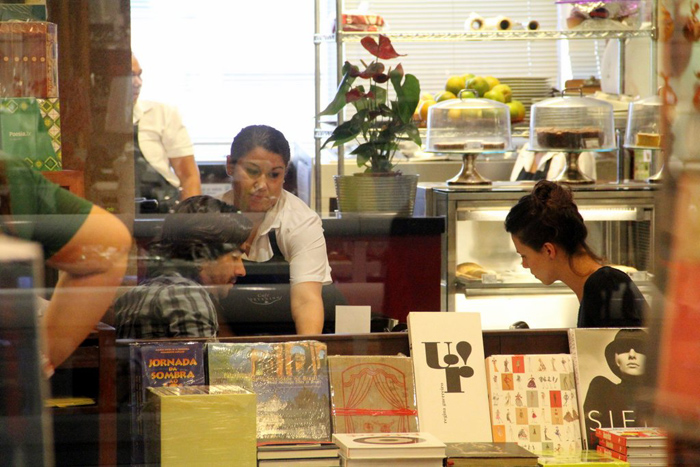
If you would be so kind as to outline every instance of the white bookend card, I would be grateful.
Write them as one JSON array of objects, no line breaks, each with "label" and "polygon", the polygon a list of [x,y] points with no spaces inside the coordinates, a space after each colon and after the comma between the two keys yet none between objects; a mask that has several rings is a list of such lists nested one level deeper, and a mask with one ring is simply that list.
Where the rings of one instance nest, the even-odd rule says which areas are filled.
[{"label": "white bookend card", "polygon": [[335,329],[335,334],[351,334],[370,333],[371,310],[371,306],[336,306]]}]

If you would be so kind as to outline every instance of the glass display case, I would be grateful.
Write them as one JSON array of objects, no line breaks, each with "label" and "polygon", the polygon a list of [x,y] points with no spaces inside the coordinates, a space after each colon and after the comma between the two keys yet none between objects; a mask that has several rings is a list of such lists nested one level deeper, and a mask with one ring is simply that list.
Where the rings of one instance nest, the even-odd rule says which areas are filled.
[{"label": "glass display case", "polygon": [[[532,189],[532,182],[496,182],[490,187],[451,187],[444,184],[419,184],[416,204],[419,210],[425,209],[425,215],[446,216],[446,229],[443,239],[441,270],[441,310],[481,312],[483,329],[506,329],[518,321],[524,321],[532,328],[575,327],[579,303],[576,297],[567,286],[559,282],[546,287],[521,266],[521,261],[503,224],[508,211],[518,200]],[[620,184],[597,184],[574,187],[574,198],[589,230],[588,244],[610,264],[628,273],[650,301],[654,263],[655,185],[639,182]]]}]

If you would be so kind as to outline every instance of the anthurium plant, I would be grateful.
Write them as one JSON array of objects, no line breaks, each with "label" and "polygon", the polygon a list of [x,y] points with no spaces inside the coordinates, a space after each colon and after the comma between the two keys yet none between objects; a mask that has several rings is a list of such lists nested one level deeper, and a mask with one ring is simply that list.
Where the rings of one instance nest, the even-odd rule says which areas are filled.
[{"label": "anthurium plant", "polygon": [[[421,140],[417,126],[413,122],[412,117],[420,99],[420,87],[418,79],[414,75],[405,74],[401,64],[387,68],[381,60],[390,60],[401,56],[394,49],[389,38],[380,34],[377,41],[374,36],[366,36],[361,41],[361,45],[375,58],[368,64],[361,60],[363,69],[346,61],[342,69],[343,77],[333,100],[319,115],[336,115],[348,104],[352,104],[357,111],[349,120],[336,127],[330,137],[324,142],[322,148],[330,144],[335,147],[355,140],[359,145],[350,153],[356,156],[358,167],[365,167],[365,173],[391,173],[395,165],[393,160],[401,140],[411,140],[420,146]],[[389,88],[390,84],[393,90],[392,100],[389,100]]]}]

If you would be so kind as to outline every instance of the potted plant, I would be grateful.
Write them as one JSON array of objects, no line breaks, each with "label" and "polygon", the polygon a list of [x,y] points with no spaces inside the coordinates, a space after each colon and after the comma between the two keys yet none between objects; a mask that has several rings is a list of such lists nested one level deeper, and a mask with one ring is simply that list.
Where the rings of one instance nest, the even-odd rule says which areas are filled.
[{"label": "potted plant", "polygon": [[400,63],[387,69],[382,60],[390,60],[399,57],[387,36],[379,35],[377,40],[372,36],[365,36],[360,43],[374,58],[368,65],[362,60],[362,67],[345,62],[342,70],[343,77],[333,100],[319,115],[337,115],[348,105],[352,105],[356,111],[349,120],[336,127],[321,148],[331,145],[336,147],[355,140],[357,146],[349,153],[356,156],[358,166],[366,168],[363,173],[346,176],[335,176],[336,191],[340,212],[380,212],[407,215],[412,214],[418,175],[404,175],[395,170],[394,157],[401,141],[413,141],[420,146],[421,142],[418,128],[413,121],[413,115],[420,99],[420,87],[418,79],[410,74],[405,74]]}]

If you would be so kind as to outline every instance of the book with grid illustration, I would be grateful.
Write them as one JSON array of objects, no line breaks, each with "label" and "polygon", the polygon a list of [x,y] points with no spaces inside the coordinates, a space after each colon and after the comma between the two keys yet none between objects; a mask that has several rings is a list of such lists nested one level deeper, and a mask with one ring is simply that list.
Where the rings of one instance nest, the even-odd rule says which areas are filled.
[{"label": "book with grid illustration", "polygon": [[404,356],[329,356],[328,361],[331,395],[331,410],[334,433],[371,433],[394,432],[414,432],[418,430],[418,421],[412,363],[411,358]]},{"label": "book with grid illustration", "polygon": [[257,396],[257,442],[270,441],[290,442],[297,441],[330,441],[331,434],[330,401],[326,344],[315,341],[293,341],[272,343],[207,343],[209,384],[234,384],[254,392]]},{"label": "book with grid illustration", "polygon": [[534,354],[532,355],[493,355],[485,359],[493,437],[495,442],[514,442],[534,453],[553,452],[565,455],[574,454],[581,450],[581,435],[574,372],[571,356],[567,354]]}]

